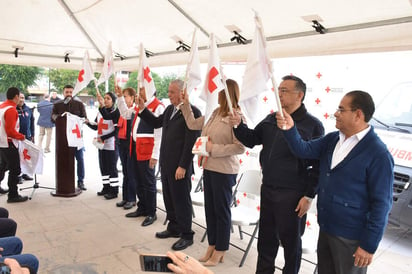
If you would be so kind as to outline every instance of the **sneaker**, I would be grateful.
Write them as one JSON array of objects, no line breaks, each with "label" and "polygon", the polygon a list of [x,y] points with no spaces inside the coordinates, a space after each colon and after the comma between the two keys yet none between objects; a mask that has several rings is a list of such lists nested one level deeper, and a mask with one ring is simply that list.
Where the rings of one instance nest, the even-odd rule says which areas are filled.
[{"label": "sneaker", "polygon": [[127,210],[132,208],[137,204],[134,202],[126,202],[123,206],[124,209]]},{"label": "sneaker", "polygon": [[116,203],[116,206],[118,207],[122,207],[128,202],[124,200],[121,201]]},{"label": "sneaker", "polygon": [[0,188],[0,194],[5,194],[9,192],[9,190],[7,189],[3,189],[1,186]]},{"label": "sneaker", "polygon": [[106,194],[104,194],[104,198],[108,200],[117,198],[118,194],[116,193],[110,192]]},{"label": "sneaker", "polygon": [[24,202],[28,200],[28,197],[27,196],[23,196],[19,195],[15,197],[9,197],[7,201],[7,203],[13,203]]},{"label": "sneaker", "polygon": [[84,191],[88,190],[87,189],[84,185],[84,183],[82,182],[78,182],[78,188]]}]

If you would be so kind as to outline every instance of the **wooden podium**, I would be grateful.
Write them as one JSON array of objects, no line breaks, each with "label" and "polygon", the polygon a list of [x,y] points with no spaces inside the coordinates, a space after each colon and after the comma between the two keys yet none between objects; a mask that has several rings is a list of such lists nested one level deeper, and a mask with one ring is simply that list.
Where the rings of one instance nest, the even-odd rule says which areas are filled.
[{"label": "wooden podium", "polygon": [[67,120],[66,116],[59,116],[55,122],[55,129],[56,135],[55,144],[55,160],[56,186],[55,190],[51,192],[51,195],[61,197],[71,197],[79,195],[82,192],[81,189],[75,187],[75,182],[74,155],[77,148],[68,146],[67,138],[66,133],[66,122]]}]

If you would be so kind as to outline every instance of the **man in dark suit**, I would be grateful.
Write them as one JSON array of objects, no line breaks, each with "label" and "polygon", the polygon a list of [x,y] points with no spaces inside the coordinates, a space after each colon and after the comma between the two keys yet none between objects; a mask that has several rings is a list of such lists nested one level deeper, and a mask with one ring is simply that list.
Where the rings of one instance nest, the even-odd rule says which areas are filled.
[{"label": "man in dark suit", "polygon": [[[146,109],[142,100],[139,100],[139,116],[144,120],[155,128],[163,128],[159,162],[160,166],[163,195],[164,201],[169,222],[166,230],[155,234],[157,238],[169,238],[171,237],[180,238],[177,242],[173,244],[172,249],[177,250],[182,250],[193,244],[193,237],[194,233],[191,228],[192,222],[192,204],[190,195],[191,187],[191,176],[193,173],[193,155],[191,151],[195,141],[201,132],[189,130],[181,113],[178,107],[182,101],[181,96],[183,89],[183,81],[179,80],[175,80],[170,83],[168,90],[168,94],[171,104],[167,107],[162,115],[155,117],[150,111]],[[192,110],[195,117],[199,117],[201,113],[196,107],[192,106]]]}]

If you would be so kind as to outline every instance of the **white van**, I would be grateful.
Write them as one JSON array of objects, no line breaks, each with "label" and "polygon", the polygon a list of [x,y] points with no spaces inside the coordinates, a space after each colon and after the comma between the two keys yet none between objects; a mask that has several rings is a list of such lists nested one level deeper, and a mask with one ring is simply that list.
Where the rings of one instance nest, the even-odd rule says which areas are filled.
[{"label": "white van", "polygon": [[412,156],[412,82],[405,82],[397,85],[388,93],[376,108],[375,114],[370,123],[374,126],[377,133],[387,146],[393,157],[395,162],[393,196],[393,206],[389,218],[389,222],[395,225],[405,227],[412,227]]}]

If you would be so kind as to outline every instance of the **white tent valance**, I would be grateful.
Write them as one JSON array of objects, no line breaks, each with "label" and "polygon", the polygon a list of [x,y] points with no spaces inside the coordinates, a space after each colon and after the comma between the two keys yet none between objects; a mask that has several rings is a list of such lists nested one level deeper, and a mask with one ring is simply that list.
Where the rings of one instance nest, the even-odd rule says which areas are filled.
[{"label": "white tent valance", "polygon": [[[189,53],[176,50],[179,40],[190,46],[192,33],[195,27],[199,28],[198,39],[201,61],[206,63],[208,54],[208,35],[213,32],[216,36],[221,60],[228,62],[246,61],[249,45],[240,45],[230,39],[236,35],[231,31],[236,30],[247,40],[252,39],[254,30],[253,10],[258,12],[262,20],[268,42],[269,55],[273,58],[284,57],[382,51],[412,50],[412,0],[319,0],[309,1],[291,0],[287,1],[273,0],[252,1],[248,0],[156,0],[152,1],[132,0],[1,0],[0,5],[1,12],[0,35],[0,63],[79,69],[85,49],[89,51],[93,67],[100,70],[108,43],[112,41],[113,51],[117,53],[115,64],[116,70],[136,70],[138,65],[138,46],[142,42],[146,49],[154,54],[149,60],[152,67],[187,63]],[[319,34],[312,26],[311,19],[317,19],[326,29],[326,34]],[[65,62],[66,53],[71,62]],[[15,58],[16,46],[18,50]]]}]

